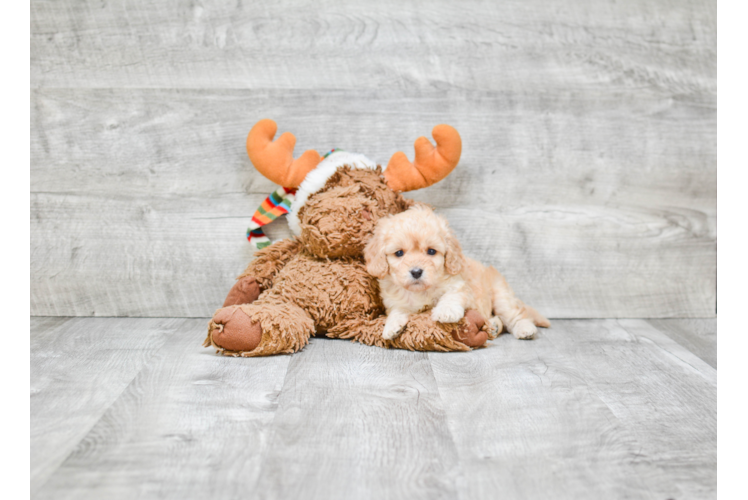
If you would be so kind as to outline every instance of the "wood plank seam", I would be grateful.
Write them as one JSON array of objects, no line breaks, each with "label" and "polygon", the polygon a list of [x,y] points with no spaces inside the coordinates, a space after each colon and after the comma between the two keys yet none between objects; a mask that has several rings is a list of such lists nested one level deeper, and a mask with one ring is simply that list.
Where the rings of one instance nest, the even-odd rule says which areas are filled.
[{"label": "wood plank seam", "polygon": [[191,319],[185,319],[181,324],[173,329],[172,333],[167,335],[164,340],[164,344],[153,352],[143,363],[139,370],[135,373],[127,384],[118,392],[116,397],[112,399],[110,403],[101,409],[99,417],[88,427],[78,443],[73,447],[70,450],[63,460],[61,460],[55,469],[49,473],[45,479],[37,484],[33,485],[36,491],[41,491],[58,470],[70,456],[74,454],[79,446],[107,413],[117,402],[122,394],[125,393],[137,378],[149,365],[151,361],[167,348],[168,340],[179,332],[181,327],[191,321]]}]

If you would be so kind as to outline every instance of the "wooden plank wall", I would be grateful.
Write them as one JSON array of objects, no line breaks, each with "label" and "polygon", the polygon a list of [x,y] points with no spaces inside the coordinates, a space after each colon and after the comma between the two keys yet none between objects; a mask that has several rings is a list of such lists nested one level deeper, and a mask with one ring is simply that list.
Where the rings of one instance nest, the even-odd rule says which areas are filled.
[{"label": "wooden plank wall", "polygon": [[[243,235],[254,208],[276,187],[253,170],[244,150],[245,135],[254,122],[267,116],[298,137],[297,150],[341,148],[364,153],[383,164],[398,149],[412,156],[412,141],[442,121],[454,125],[464,137],[462,162],[448,180],[410,195],[431,203],[449,218],[468,253],[502,270],[519,295],[551,317],[715,317],[716,300],[716,2],[671,0],[592,1],[340,2],[188,2],[33,0],[31,4],[31,309],[33,315],[194,317],[211,315],[252,255]],[[268,232],[275,237],[289,235],[285,222],[276,222]]]}]

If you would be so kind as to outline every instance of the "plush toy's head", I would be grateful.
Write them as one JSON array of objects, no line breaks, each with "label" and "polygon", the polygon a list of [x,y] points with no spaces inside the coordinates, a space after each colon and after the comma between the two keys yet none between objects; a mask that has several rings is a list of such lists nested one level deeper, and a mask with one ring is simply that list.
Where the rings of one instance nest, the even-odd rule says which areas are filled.
[{"label": "plush toy's head", "polygon": [[381,174],[381,168],[372,169],[359,169],[348,166],[343,166],[336,169],[323,188],[309,196],[304,205],[292,212],[298,221],[301,241],[310,252],[319,257],[328,257],[361,256],[368,237],[372,234],[376,222],[387,215],[399,213],[407,209],[412,202],[405,199],[387,186]]},{"label": "plush toy's head", "polygon": [[265,119],[259,122],[252,128],[247,139],[247,151],[255,167],[266,177],[290,190],[298,188],[289,209],[289,226],[300,239],[308,251],[321,258],[360,257],[377,221],[382,217],[404,211],[413,203],[403,198],[399,193],[429,186],[446,177],[458,163],[461,152],[461,140],[456,130],[448,125],[438,125],[431,131],[437,143],[436,149],[424,136],[415,141],[416,159],[412,164],[402,152],[395,153],[384,170],[363,155],[335,151],[323,158],[315,151],[309,150],[297,159],[293,158],[294,136],[287,132],[273,142],[277,127],[274,121]]}]

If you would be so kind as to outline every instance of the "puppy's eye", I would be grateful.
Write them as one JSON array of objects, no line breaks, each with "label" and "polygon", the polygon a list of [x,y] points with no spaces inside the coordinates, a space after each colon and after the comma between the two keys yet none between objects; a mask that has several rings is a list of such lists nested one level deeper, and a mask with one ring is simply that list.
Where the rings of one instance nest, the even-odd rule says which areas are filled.
[{"label": "puppy's eye", "polygon": [[436,255],[437,251],[435,249],[431,248],[430,247],[427,251],[427,254],[430,255]]},{"label": "puppy's eye", "polygon": [[404,254],[403,250],[399,250],[394,253],[394,255],[397,257],[402,257]]}]

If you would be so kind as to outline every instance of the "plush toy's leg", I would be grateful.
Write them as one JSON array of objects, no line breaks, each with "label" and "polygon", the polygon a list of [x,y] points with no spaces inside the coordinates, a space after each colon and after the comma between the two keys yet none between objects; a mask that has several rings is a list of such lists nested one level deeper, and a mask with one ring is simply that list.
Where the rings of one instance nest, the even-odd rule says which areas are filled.
[{"label": "plush toy's leg", "polygon": [[310,336],[315,332],[314,324],[310,316],[296,305],[284,302],[275,302],[264,297],[251,304],[235,305],[222,308],[215,313],[209,324],[208,335],[204,343],[204,347],[213,346],[225,355],[240,356],[263,356],[275,354],[296,352],[306,345]]},{"label": "plush toy's leg", "polygon": [[223,307],[234,305],[250,304],[256,300],[262,291],[271,288],[274,276],[297,255],[299,250],[299,243],[294,239],[277,241],[270,246],[256,252],[253,260],[238,278],[226,297]]},{"label": "plush toy's leg", "polygon": [[476,310],[468,310],[463,318],[457,324],[443,324],[435,322],[430,318],[430,311],[411,316],[403,332],[393,340],[386,340],[381,337],[387,317],[383,315],[374,319],[360,318],[350,318],[339,323],[327,332],[327,337],[350,339],[369,345],[390,348],[397,348],[421,351],[466,351],[472,348],[482,346],[489,339],[484,327],[485,322],[482,316]]},{"label": "plush toy's leg", "polygon": [[459,323],[457,329],[452,330],[452,334],[455,339],[471,347],[478,347],[483,345],[488,340],[489,335],[485,327],[485,320],[481,314],[475,310],[471,309],[466,311],[463,320]]},{"label": "plush toy's leg", "polygon": [[301,249],[300,243],[295,239],[287,239],[275,242],[269,246],[255,252],[253,259],[237,279],[241,280],[246,277],[255,279],[261,289],[266,290],[271,288],[274,278],[292,259],[298,255]]},{"label": "plush toy's leg", "polygon": [[255,301],[259,297],[261,290],[259,285],[254,277],[247,276],[245,277],[239,278],[229,292],[223,305],[223,307],[227,307],[233,305],[249,304]]}]

